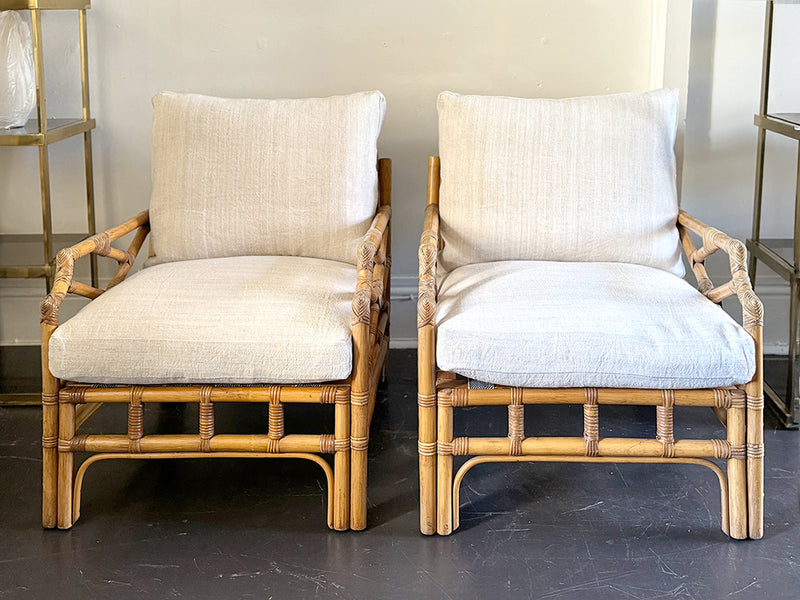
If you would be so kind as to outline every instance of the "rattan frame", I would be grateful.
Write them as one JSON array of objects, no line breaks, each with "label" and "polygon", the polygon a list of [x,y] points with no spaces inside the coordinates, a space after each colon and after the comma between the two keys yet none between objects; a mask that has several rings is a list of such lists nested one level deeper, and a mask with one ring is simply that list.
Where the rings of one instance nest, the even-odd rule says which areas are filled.
[{"label": "rattan frame", "polygon": [[[756,371],[751,381],[744,386],[699,390],[652,390],[596,388],[534,389],[498,386],[493,389],[469,389],[467,381],[454,374],[436,369],[437,261],[444,242],[439,233],[439,212],[440,160],[436,156],[429,158],[427,206],[419,250],[418,351],[419,468],[420,474],[420,529],[423,534],[449,534],[458,528],[459,487],[463,478],[474,465],[489,462],[542,462],[678,463],[700,465],[712,469],[720,480],[722,531],[736,539],[763,537],[763,409],[762,348],[763,306],[750,285],[746,263],[746,250],[742,243],[680,211],[677,224],[682,244],[696,278],[699,291],[716,303],[735,294],[743,308],[743,326],[754,339],[756,354]],[[525,404],[582,404],[584,409],[584,437],[524,437],[524,408]],[[656,406],[657,439],[600,438],[598,424],[599,406],[607,404]],[[479,438],[453,437],[453,408],[480,405],[504,405],[508,407],[508,437]],[[677,440],[673,431],[673,408],[677,406],[711,406],[728,432],[725,439]],[[704,266],[705,259],[719,249],[729,256],[732,280],[718,287],[713,286]],[[454,475],[453,456],[472,456]],[[727,460],[726,473],[709,459]],[[689,234],[698,235],[703,243],[698,249]]]},{"label": "rattan frame", "polygon": [[[327,523],[333,530],[365,529],[367,513],[367,455],[370,422],[374,408],[376,391],[387,354],[389,338],[391,252],[391,159],[378,159],[379,207],[368,231],[357,248],[357,282],[352,304],[353,371],[347,379],[320,385],[220,386],[207,385],[171,386],[143,385],[94,386],[59,380],[50,374],[48,356],[49,340],[59,324],[59,308],[68,292],[93,299],[125,279],[149,232],[149,215],[146,211],[116,227],[86,239],[58,253],[54,286],[41,305],[43,439],[43,488],[42,521],[44,528],[70,528],[79,517],[82,481],[87,468],[98,461],[110,459],[137,459],[238,457],[253,458],[297,458],[313,461],[323,469],[328,485]],[[198,434],[145,435],[143,427],[143,407],[152,402],[192,402],[200,404]],[[254,402],[268,404],[269,430],[264,435],[216,434],[214,430],[214,404],[222,402]],[[284,432],[283,404],[334,404],[334,435],[294,435]],[[78,428],[105,403],[128,404],[128,430],[126,435],[81,435]],[[113,258],[120,265],[106,288],[100,289],[73,280],[74,264],[79,258],[90,255]],[[133,238],[126,251],[112,247],[110,243],[132,232]],[[92,453],[75,475],[75,453]],[[333,469],[323,457],[319,454],[333,454]]]}]

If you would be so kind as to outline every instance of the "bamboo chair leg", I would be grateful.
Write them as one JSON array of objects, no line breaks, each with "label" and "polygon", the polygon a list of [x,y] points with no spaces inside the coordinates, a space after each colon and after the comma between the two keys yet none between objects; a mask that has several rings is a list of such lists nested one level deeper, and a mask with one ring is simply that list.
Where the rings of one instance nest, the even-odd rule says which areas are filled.
[{"label": "bamboo chair leg", "polygon": [[420,531],[427,536],[436,533],[437,527],[436,504],[436,416],[436,407],[427,405],[435,403],[435,396],[429,399],[420,395],[419,404],[419,439],[420,501]]},{"label": "bamboo chair leg", "polygon": [[351,504],[350,527],[354,530],[362,530],[366,527],[367,499],[367,473],[368,421],[368,392],[356,392],[354,389],[351,393],[351,412],[353,437],[351,439],[351,477],[350,500]]},{"label": "bamboo chair leg", "polygon": [[438,394],[437,430],[437,533],[441,535],[449,535],[453,530],[453,456],[452,452],[453,432],[453,423],[452,394],[451,390],[444,390]]},{"label": "bamboo chair leg", "polygon": [[748,406],[747,417],[748,421],[747,438],[747,480],[748,502],[749,537],[753,539],[759,539],[763,537],[763,494],[764,462],[763,427],[763,394],[752,398],[748,393]]},{"label": "bamboo chair leg", "polygon": [[418,354],[418,384],[419,442],[418,440],[420,499],[420,532],[426,535],[431,535],[437,532],[436,481],[436,444],[437,418],[435,380],[435,366],[432,355],[433,342],[432,344],[433,326],[427,326],[420,329],[420,344]]},{"label": "bamboo chair leg", "polygon": [[[70,529],[73,524],[73,505],[74,453],[70,451],[58,449],[58,529]],[[61,403],[59,409],[59,440],[68,443],[73,439],[76,430],[75,423],[76,406],[71,403]]]},{"label": "bamboo chair leg", "polygon": [[732,456],[727,462],[727,470],[729,483],[730,513],[730,537],[737,539],[746,539],[748,534],[746,452],[746,411],[744,406],[729,408],[727,421],[728,427],[728,437],[732,450]]},{"label": "bamboo chair leg", "polygon": [[42,524],[44,528],[53,528],[57,527],[58,503],[58,465],[59,461],[57,448],[58,432],[58,404],[57,395],[49,395],[43,392],[43,427],[42,456],[43,460],[42,475]]},{"label": "bamboo chair leg", "polygon": [[44,528],[53,528],[57,527],[58,501],[58,453],[57,446],[59,430],[58,417],[58,396],[59,384],[57,379],[52,376],[47,367],[48,363],[48,355],[49,339],[55,327],[47,324],[42,324],[42,363],[43,367],[42,390],[42,412],[43,416],[42,427],[42,524]]},{"label": "bamboo chair leg", "polygon": [[338,531],[347,530],[350,525],[350,402],[349,395],[340,399],[337,395],[335,407],[335,437],[334,474],[334,493],[333,497],[334,511],[333,528]]}]

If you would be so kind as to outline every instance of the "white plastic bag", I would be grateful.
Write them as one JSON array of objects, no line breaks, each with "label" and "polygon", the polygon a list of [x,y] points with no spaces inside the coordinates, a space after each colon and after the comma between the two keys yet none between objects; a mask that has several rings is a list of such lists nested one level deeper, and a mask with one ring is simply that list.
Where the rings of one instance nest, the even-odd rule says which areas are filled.
[{"label": "white plastic bag", "polygon": [[14,11],[0,12],[0,82],[0,128],[7,129],[24,125],[36,104],[35,76],[31,33],[29,25]]}]

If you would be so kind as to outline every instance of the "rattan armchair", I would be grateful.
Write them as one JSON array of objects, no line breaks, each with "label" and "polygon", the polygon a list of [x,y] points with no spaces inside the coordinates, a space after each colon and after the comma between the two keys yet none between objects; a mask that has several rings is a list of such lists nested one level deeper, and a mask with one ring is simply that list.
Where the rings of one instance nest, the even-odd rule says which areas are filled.
[{"label": "rattan armchair", "polygon": [[[420,527],[423,534],[449,534],[459,527],[459,487],[474,465],[489,462],[675,463],[708,466],[720,480],[722,530],[735,539],[763,536],[763,486],[762,305],[749,284],[744,245],[678,209],[673,148],[677,117],[677,92],[661,91],[552,101],[458,95],[446,92],[439,97],[440,156],[429,160],[427,207],[419,251],[418,364]],[[525,405],[583,405],[583,437],[525,436]],[[656,438],[601,438],[599,425],[604,405],[655,406]],[[508,431],[499,437],[463,437],[454,432],[454,415],[459,407],[492,406],[508,407]],[[672,413],[681,406],[710,406],[727,432],[719,439],[677,439]],[[706,272],[705,259],[719,249],[729,256],[731,280],[715,288]],[[716,304],[734,295],[743,307],[741,327]],[[696,289],[682,279],[680,245],[697,280]],[[454,458],[467,457],[454,475]]]},{"label": "rattan armchair", "polygon": [[[319,464],[327,481],[327,526],[337,530],[366,527],[367,446],[376,390],[387,352],[389,331],[390,220],[391,160],[377,158],[377,143],[386,103],[378,91],[343,96],[300,100],[234,100],[167,93],[156,96],[153,135],[153,194],[149,209],[127,222],[59,252],[53,288],[41,306],[43,377],[43,526],[69,528],[79,516],[82,482],[88,466],[107,459],[217,458],[295,458]],[[144,431],[143,413],[152,402],[199,404],[199,423],[195,431],[163,434]],[[251,434],[215,430],[214,406],[220,403],[258,403],[264,406],[264,432]],[[294,434],[284,430],[284,405],[334,404],[332,434]],[[127,434],[82,434],[79,428],[102,404],[127,405]],[[116,260],[119,267],[103,290],[73,279],[75,261],[91,254]],[[67,293],[92,299],[76,316],[60,324],[58,311]],[[150,231],[150,256],[144,269],[127,277]],[[127,251],[115,248],[112,243],[132,233]],[[76,455],[89,453],[76,471]]]}]

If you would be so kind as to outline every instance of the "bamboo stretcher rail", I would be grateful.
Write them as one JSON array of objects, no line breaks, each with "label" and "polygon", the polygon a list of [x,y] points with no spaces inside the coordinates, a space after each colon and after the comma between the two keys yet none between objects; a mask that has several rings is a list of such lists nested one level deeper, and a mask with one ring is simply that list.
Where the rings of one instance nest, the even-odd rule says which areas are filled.
[{"label": "bamboo stretcher rail", "polygon": [[73,523],[79,519],[80,513],[82,487],[86,472],[90,466],[98,462],[107,460],[155,459],[236,458],[268,458],[299,459],[308,460],[320,466],[326,478],[327,486],[327,524],[329,528],[334,529],[334,474],[327,462],[316,454],[298,453],[290,453],[280,454],[257,452],[224,452],[210,453],[188,452],[172,452],[161,454],[96,454],[86,459],[81,465],[76,473],[73,491],[71,495],[73,509],[71,522]]},{"label": "bamboo stretcher rail", "polygon": [[346,398],[349,393],[349,385],[336,384],[313,387],[271,386],[246,387],[242,386],[231,387],[223,386],[188,386],[184,387],[164,386],[132,386],[95,388],[77,384],[68,384],[59,391],[59,401],[79,404],[86,403],[129,403],[134,389],[141,392],[140,398],[143,403],[199,402],[205,394],[210,393],[210,402],[215,403],[235,402],[240,403],[258,403],[269,402],[278,387],[278,401],[288,403],[334,404],[336,400]]},{"label": "bamboo stretcher rail", "polygon": [[[202,452],[204,438],[197,434],[156,434],[142,436],[136,440],[137,452],[131,452],[131,438],[125,434],[109,435],[91,434],[89,435],[76,435],[71,440],[59,440],[59,448],[65,452],[91,452],[114,453],[158,453],[175,451],[186,452]],[[333,454],[335,441],[332,434],[288,434],[276,440],[268,435],[260,434],[218,434],[208,439],[208,452],[267,452],[267,448],[274,447],[269,453],[303,452],[311,452],[323,454]]]},{"label": "bamboo stretcher rail", "polygon": [[69,292],[77,295],[91,299],[94,299],[100,296],[103,292],[103,290],[78,282],[72,281],[69,287]]},{"label": "bamboo stretcher rail", "polygon": [[[520,456],[545,456],[549,455],[586,456],[586,444],[584,438],[574,437],[528,437],[521,440]],[[663,456],[663,444],[659,440],[643,438],[603,438],[598,441],[598,456],[615,457],[630,457],[634,456],[659,457]],[[491,437],[486,438],[472,437],[455,437],[450,445],[442,445],[439,452],[459,456],[474,455],[499,456],[512,454],[512,442],[509,438]],[[729,458],[732,453],[731,444],[726,440],[679,440],[674,443],[674,458]],[[745,446],[741,445],[738,450],[741,458],[744,454]]]},{"label": "bamboo stretcher rail", "polygon": [[[593,390],[597,397],[596,402],[601,405],[644,405],[659,406],[663,401],[662,391],[651,389],[579,388],[522,388],[522,404],[582,404],[586,398],[587,390]],[[674,390],[674,402],[676,406],[702,406],[726,408],[733,405],[745,406],[746,392],[739,388],[714,388],[716,389]],[[458,407],[477,406],[507,405],[516,388],[498,387],[491,389],[467,389],[465,380],[460,386],[438,392],[451,395],[453,404]]]}]

